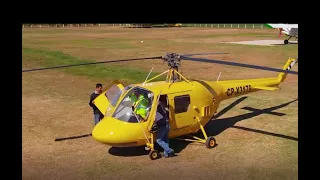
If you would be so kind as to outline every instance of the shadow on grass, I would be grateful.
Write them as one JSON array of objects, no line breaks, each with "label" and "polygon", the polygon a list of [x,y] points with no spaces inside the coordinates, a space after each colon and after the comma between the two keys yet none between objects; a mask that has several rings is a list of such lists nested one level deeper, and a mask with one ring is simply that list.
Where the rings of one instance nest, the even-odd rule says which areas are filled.
[{"label": "shadow on grass", "polygon": [[[276,106],[260,110],[249,107],[244,107],[242,108],[253,112],[244,114],[237,116],[227,118],[217,119],[209,121],[205,127],[208,136],[215,136],[221,133],[225,130],[229,128],[235,128],[252,132],[283,138],[291,140],[298,141],[298,138],[284,135],[265,131],[254,129],[238,126],[235,125],[237,122],[248,119],[263,114],[270,114],[278,116],[284,116],[284,113],[273,112],[273,111],[284,107],[298,100],[299,99],[295,99],[295,100]],[[145,150],[143,146],[141,147],[125,147],[121,148],[111,147],[108,152],[113,155],[120,156],[138,156],[147,155],[149,152]],[[191,142],[183,141],[175,139],[170,139],[170,147],[175,150],[176,153],[179,153],[188,146]],[[238,99],[234,102],[222,110],[217,114],[215,118],[218,118],[237,105],[248,97],[245,96]],[[162,151],[162,148],[155,143],[155,149]],[[203,138],[201,131],[195,135]],[[204,144],[199,144],[204,146]]]},{"label": "shadow on grass", "polygon": [[284,107],[298,100],[299,99],[295,99],[295,100],[276,106],[259,110],[261,109],[255,109],[250,107],[246,107],[240,108],[246,110],[253,111],[248,113],[232,117],[213,120],[209,121],[205,128],[206,131],[209,136],[215,136],[219,134],[225,130],[231,127],[231,128],[235,128],[249,131],[263,134],[267,135],[271,135],[277,137],[281,137],[292,140],[297,140],[297,138],[269,132],[265,131],[252,129],[248,128],[242,128],[239,126],[234,126],[237,122],[248,119],[258,116],[262,114],[269,114],[279,116],[283,116],[286,114],[275,112],[271,112],[273,111]]},{"label": "shadow on grass", "polygon": [[273,45],[279,46],[278,45],[280,46],[294,44],[298,44],[298,42],[288,42],[288,44],[281,43],[277,44],[270,44]]},{"label": "shadow on grass", "polygon": [[85,135],[73,136],[60,138],[56,138],[55,141],[60,141],[69,140],[82,138],[91,136],[93,134],[83,134]]},{"label": "shadow on grass", "polygon": [[111,147],[108,152],[113,155],[118,156],[138,156],[147,155],[149,152],[145,150],[145,147],[144,146],[140,146],[138,147]]}]

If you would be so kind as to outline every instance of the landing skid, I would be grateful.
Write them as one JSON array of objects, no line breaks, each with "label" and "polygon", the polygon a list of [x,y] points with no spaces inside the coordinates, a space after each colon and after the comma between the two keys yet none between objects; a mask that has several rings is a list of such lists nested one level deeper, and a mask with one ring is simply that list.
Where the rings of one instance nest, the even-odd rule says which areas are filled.
[{"label": "landing skid", "polygon": [[289,36],[289,38],[284,40],[284,44],[288,44],[290,39],[292,36]]},{"label": "landing skid", "polygon": [[212,136],[210,136],[208,137],[205,131],[203,126],[200,121],[198,117],[197,119],[200,125],[200,128],[204,136],[204,139],[194,136],[190,135],[188,136],[194,139],[189,139],[175,138],[175,139],[194,142],[204,143],[208,149],[214,148],[217,144],[215,138]]},{"label": "landing skid", "polygon": [[151,142],[146,143],[145,151],[146,149],[147,151],[150,150],[149,154],[149,158],[152,160],[159,159],[161,156],[160,152],[154,149],[154,135],[155,134],[151,133]]},{"label": "landing skid", "polygon": [[[189,136],[194,139],[189,139],[175,138],[175,139],[194,142],[204,143],[207,148],[210,149],[216,147],[217,143],[216,144],[216,140],[213,136],[209,136],[209,138],[206,133],[202,124],[201,123],[199,118],[197,118],[197,122],[198,121],[200,125],[200,129],[202,132],[204,136],[204,139],[195,136],[189,135]],[[151,142],[146,143],[145,151],[146,150],[150,150],[149,154],[149,158],[152,160],[154,160],[160,158],[161,156],[160,152],[154,149],[154,135],[155,134],[151,133]]]}]

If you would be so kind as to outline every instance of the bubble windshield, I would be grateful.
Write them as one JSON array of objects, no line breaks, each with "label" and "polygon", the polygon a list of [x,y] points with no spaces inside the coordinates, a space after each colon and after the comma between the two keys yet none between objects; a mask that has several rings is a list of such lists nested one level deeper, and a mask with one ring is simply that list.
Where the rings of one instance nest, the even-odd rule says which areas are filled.
[{"label": "bubble windshield", "polygon": [[[109,114],[111,111],[116,105],[119,100],[120,96],[133,87],[130,85],[125,87],[125,88],[121,90],[115,85],[113,85],[105,94],[108,99],[111,99],[110,103],[107,109],[107,112],[104,114],[107,116],[109,116]],[[117,90],[114,90],[115,89]]]},{"label": "bubble windshield", "polygon": [[140,121],[144,121],[148,118],[151,108],[153,100],[153,93],[150,91],[140,87],[134,87],[125,95],[114,112],[112,116],[112,117],[125,122],[135,123]]}]

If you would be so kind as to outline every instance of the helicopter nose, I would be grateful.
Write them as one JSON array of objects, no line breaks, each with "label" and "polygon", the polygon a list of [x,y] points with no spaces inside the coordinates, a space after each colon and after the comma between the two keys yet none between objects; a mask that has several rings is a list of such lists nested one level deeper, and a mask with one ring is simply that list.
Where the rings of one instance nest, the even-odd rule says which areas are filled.
[{"label": "helicopter nose", "polygon": [[94,128],[92,132],[92,137],[98,142],[114,146],[121,146],[134,145],[141,142],[141,136],[143,136],[140,125],[137,123],[130,123],[124,122],[110,117],[106,117],[100,121]]},{"label": "helicopter nose", "polygon": [[118,134],[114,132],[115,128],[111,128],[111,126],[116,127],[118,126],[116,125],[110,125],[115,123],[109,122],[113,120],[110,118],[105,118],[100,121],[100,122],[96,124],[92,132],[92,137],[99,142],[104,143],[115,143],[115,142],[117,138],[116,135]]}]

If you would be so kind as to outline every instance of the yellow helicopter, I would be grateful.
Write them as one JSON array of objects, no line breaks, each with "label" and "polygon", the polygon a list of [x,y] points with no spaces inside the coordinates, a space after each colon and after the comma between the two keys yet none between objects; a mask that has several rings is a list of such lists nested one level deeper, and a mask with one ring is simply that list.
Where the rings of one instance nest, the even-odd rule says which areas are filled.
[{"label": "yellow helicopter", "polygon": [[[158,57],[130,59],[114,61],[109,61],[60,66],[27,70],[23,70],[23,72],[39,70],[92,64],[149,59],[161,59],[168,64],[169,69],[152,78],[148,79],[151,71],[143,83],[129,85],[125,87],[117,80],[114,81],[106,87],[105,91],[98,96],[93,102],[96,106],[105,116],[93,129],[92,136],[96,141],[116,147],[146,146],[146,150],[150,150],[149,155],[150,159],[154,160],[160,157],[160,153],[154,148],[155,134],[152,130],[154,123],[158,102],[165,104],[169,110],[169,121],[170,125],[169,138],[176,138],[185,135],[190,135],[189,139],[182,140],[204,143],[207,148],[214,148],[217,142],[213,136],[207,136],[204,127],[215,115],[221,101],[261,90],[265,90],[270,91],[279,90],[279,86],[286,78],[287,74],[299,74],[295,71],[289,71],[299,59],[289,58],[282,69],[273,68],[233,62],[189,57],[198,54],[180,55],[173,53],[169,53],[164,56]],[[205,62],[244,67],[279,72],[278,76],[269,78],[248,79],[242,80],[212,81],[189,79],[183,76],[179,70],[181,63],[181,59],[199,62]],[[128,97],[134,93],[138,93],[148,99],[147,117],[143,119],[134,113],[133,103]],[[194,136],[192,136],[199,131],[203,133],[204,139]],[[161,76],[166,76],[165,81],[153,81]]]}]

